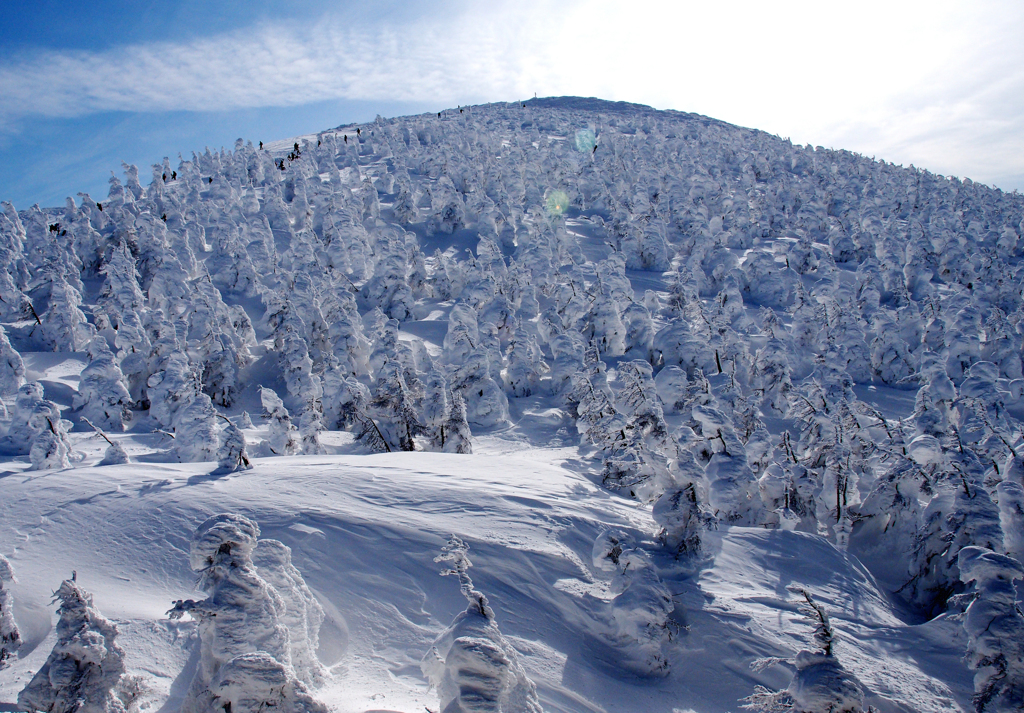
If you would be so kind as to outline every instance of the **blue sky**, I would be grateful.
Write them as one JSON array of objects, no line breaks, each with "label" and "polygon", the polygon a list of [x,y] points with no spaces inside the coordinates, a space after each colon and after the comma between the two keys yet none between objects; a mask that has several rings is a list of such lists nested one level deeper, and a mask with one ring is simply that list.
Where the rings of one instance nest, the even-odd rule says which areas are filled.
[{"label": "blue sky", "polygon": [[160,159],[232,144],[236,138],[271,141],[355,121],[528,96],[583,95],[696,112],[792,138],[796,142],[850,149],[875,157],[980,181],[1009,190],[1024,188],[1024,4],[1018,0],[949,1],[869,0],[846,4],[813,1],[627,3],[596,0],[459,2],[376,0],[357,2],[233,0],[65,3],[38,1],[4,8],[0,47],[0,195],[22,209],[35,202],[53,206],[81,190],[103,198],[111,171],[120,172],[121,160],[139,165],[142,176]]}]

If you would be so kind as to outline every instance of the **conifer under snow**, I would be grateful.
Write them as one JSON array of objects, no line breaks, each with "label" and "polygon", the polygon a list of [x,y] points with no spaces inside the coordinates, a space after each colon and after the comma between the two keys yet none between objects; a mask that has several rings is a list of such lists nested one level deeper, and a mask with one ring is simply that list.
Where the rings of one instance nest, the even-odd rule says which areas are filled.
[{"label": "conifer under snow", "polygon": [[0,670],[9,665],[10,661],[17,653],[22,643],[20,633],[13,616],[13,597],[9,586],[15,582],[13,568],[7,558],[0,554]]},{"label": "conifer under snow", "polygon": [[976,593],[964,616],[963,625],[968,635],[967,663],[971,669],[976,671],[974,679],[975,691],[974,702],[977,713],[1018,710],[1024,707],[1024,616],[1017,600],[1014,582],[1024,578],[1024,568],[1019,561],[984,548],[971,546],[961,549],[958,555],[958,569],[963,583],[973,584]]},{"label": "conifer under snow", "polygon": [[[272,582],[262,577],[253,561],[253,552],[258,546],[259,527],[252,520],[236,514],[221,514],[208,519],[197,528],[190,545],[190,565],[200,576],[200,588],[209,596],[201,601],[177,601],[169,614],[175,619],[187,614],[198,621],[200,654],[197,667],[181,706],[182,713],[204,713],[229,702],[232,710],[258,711],[271,707],[284,713],[321,713],[327,709],[311,696],[293,667],[293,644],[287,621],[280,618],[290,601],[293,608],[291,623],[297,626],[295,648],[308,657],[305,647],[316,637],[309,630],[309,615],[297,616],[296,606],[302,601],[307,609],[313,605],[306,597],[308,590],[288,561],[287,554],[271,541],[268,556],[262,559]],[[303,659],[301,677],[316,680],[318,673],[315,663]],[[277,587],[285,589],[284,599]]]},{"label": "conifer under snow", "polygon": [[519,661],[517,653],[500,631],[486,596],[475,588],[467,570],[473,565],[467,555],[468,545],[454,534],[435,561],[452,563],[442,574],[458,577],[461,591],[469,604],[435,640],[421,663],[421,669],[439,695],[439,708],[442,713],[469,713],[473,711],[491,711],[495,713],[541,713],[542,709],[534,683],[528,678]]},{"label": "conifer under snow", "polygon": [[43,666],[18,695],[18,705],[22,710],[61,713],[125,713],[133,699],[131,682],[124,680],[124,653],[116,641],[117,627],[97,611],[91,595],[78,586],[74,579],[64,580],[54,596],[58,602],[57,642]]}]

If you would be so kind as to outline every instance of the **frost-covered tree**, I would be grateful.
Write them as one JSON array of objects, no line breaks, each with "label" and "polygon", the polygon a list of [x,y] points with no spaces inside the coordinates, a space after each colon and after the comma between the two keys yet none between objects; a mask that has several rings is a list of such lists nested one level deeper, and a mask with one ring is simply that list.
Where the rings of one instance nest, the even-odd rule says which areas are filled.
[{"label": "frost-covered tree", "polygon": [[82,299],[78,290],[62,278],[51,283],[50,292],[49,307],[42,317],[42,331],[48,347],[53,351],[79,351],[87,342],[95,331],[93,325],[89,324],[81,309]]},{"label": "frost-covered tree", "polygon": [[424,395],[420,417],[422,426],[429,439],[429,447],[440,451],[443,447],[444,433],[443,427],[448,417],[451,406],[448,397],[449,391],[447,381],[441,371],[435,367],[426,375],[424,386]]},{"label": "frost-covered tree", "polygon": [[101,615],[95,607],[91,596],[70,579],[63,582],[55,594],[55,601],[59,601],[59,620],[56,627],[57,641],[43,666],[18,696],[18,705],[22,710],[58,713],[124,713],[132,702],[131,685],[123,685],[124,671],[124,654],[116,639],[118,632],[116,626]]},{"label": "frost-covered tree", "polygon": [[280,618],[286,602],[258,572],[253,563],[253,554],[260,533],[256,522],[237,514],[222,514],[211,517],[197,528],[190,545],[190,565],[200,576],[199,586],[208,596],[202,601],[178,600],[168,614],[177,619],[187,613],[198,621],[200,651],[198,664],[181,706],[182,713],[204,713],[220,706],[219,700],[240,701],[243,709],[255,712],[272,705],[283,713],[321,713],[326,709],[309,695],[304,684],[297,677],[292,667],[289,631]]},{"label": "frost-covered tree", "polygon": [[124,380],[124,376],[104,336],[97,336],[90,340],[86,345],[89,362],[81,374],[78,390],[72,402],[72,408],[80,412],[81,416],[109,431],[120,432],[124,430],[126,422],[131,418],[131,397]]},{"label": "frost-covered tree", "polygon": [[[32,426],[34,414],[44,412],[59,418],[59,409],[43,398],[44,394],[42,385],[38,382],[30,382],[19,387],[12,407],[8,415],[10,419],[0,444],[3,452],[13,455],[23,455],[29,453],[33,441],[38,434]],[[37,419],[35,425],[46,425]]]},{"label": "frost-covered tree", "polygon": [[467,419],[470,424],[486,428],[500,425],[509,422],[508,398],[491,375],[491,360],[484,348],[477,348],[466,356],[465,361],[453,371],[450,381],[451,390],[459,393],[466,403]]},{"label": "frost-covered tree", "polygon": [[448,415],[440,429],[442,451],[449,453],[468,454],[472,452],[471,437],[471,431],[466,415],[466,409],[462,396],[456,392],[450,392]]},{"label": "frost-covered tree", "polygon": [[13,569],[9,561],[0,553],[0,669],[5,668],[10,660],[16,655],[22,643],[19,630],[13,618],[13,598],[9,586],[16,582]]},{"label": "frost-covered tree", "polygon": [[689,450],[681,450],[678,455],[676,469],[672,471],[670,480],[654,505],[652,513],[655,522],[662,528],[660,536],[670,550],[678,557],[698,557],[702,554],[705,532],[717,528],[717,521],[707,500],[706,487],[703,471]]},{"label": "frost-covered tree", "polygon": [[[799,610],[813,626],[814,649],[800,651],[792,661],[795,671],[787,690],[774,692],[762,686],[756,686],[754,694],[744,699],[744,708],[764,713],[862,713],[866,712],[864,701],[865,694],[862,685],[855,676],[846,670],[835,656],[834,647],[836,633],[823,606],[806,589],[793,585],[787,588],[800,597]],[[754,669],[775,663],[774,659],[755,661]]]},{"label": "frost-covered tree", "polygon": [[320,436],[326,430],[323,421],[323,415],[318,404],[314,403],[303,412],[300,418],[299,432],[301,440],[301,448],[303,453],[313,455],[319,455],[327,452],[326,447],[321,443]]},{"label": "frost-covered tree", "polygon": [[970,451],[964,451],[954,463],[956,475],[937,489],[923,514],[911,560],[910,579],[900,592],[927,614],[935,615],[944,610],[950,597],[961,592],[963,588],[957,565],[959,550],[969,546],[983,547],[998,552],[1003,549],[1003,535],[1000,525],[1000,513],[981,481],[985,468]]},{"label": "frost-covered tree", "polygon": [[171,452],[179,462],[208,462],[218,460],[221,448],[216,411],[209,397],[201,392],[194,396],[189,404],[178,412],[174,425],[174,445]]},{"label": "frost-covered tree", "polygon": [[151,372],[146,381],[146,394],[149,405],[149,414],[161,427],[169,429],[173,428],[179,413],[189,405],[199,391],[198,384],[198,376],[186,353],[174,338],[172,333],[160,338],[153,348]]},{"label": "frost-covered tree", "polygon": [[663,649],[670,638],[670,615],[674,609],[671,594],[659,577],[650,556],[625,532],[612,530],[602,533],[596,540],[593,551],[593,564],[597,569],[612,573],[611,591],[616,595],[610,603],[611,626],[606,636],[622,655],[621,664],[626,668],[642,675],[663,676],[669,674],[669,663]]},{"label": "frost-covered tree", "polygon": [[400,364],[395,360],[387,360],[380,369],[374,384],[373,395],[369,405],[369,412],[376,424],[375,428],[385,437],[391,450],[410,451],[416,450],[414,438],[424,431],[412,394],[403,374]]},{"label": "frost-covered tree", "polygon": [[451,563],[441,574],[458,577],[462,593],[469,605],[436,639],[421,663],[422,671],[439,694],[440,713],[469,713],[473,711],[499,713],[541,713],[542,709],[534,683],[528,678],[515,650],[500,631],[486,596],[474,587],[467,570],[473,565],[467,555],[468,545],[454,534],[435,561]]},{"label": "frost-covered tree", "polygon": [[610,295],[602,293],[596,296],[585,318],[585,326],[582,331],[584,338],[596,344],[601,354],[606,357],[613,357],[622,356],[626,350],[626,328],[621,318],[618,306],[615,301]]},{"label": "frost-covered tree", "polygon": [[402,322],[413,318],[415,303],[415,297],[407,281],[408,269],[405,252],[396,247],[395,251],[385,256],[378,262],[373,276],[360,290],[360,303],[366,309],[380,308],[388,317]]},{"label": "frost-covered tree", "polygon": [[251,469],[252,465],[246,451],[246,442],[244,434],[238,426],[228,420],[227,425],[222,432],[218,454],[218,471],[228,473]]},{"label": "frost-covered tree", "polygon": [[324,704],[312,697],[305,686],[288,667],[266,652],[257,651],[232,658],[219,669],[217,679],[211,686],[211,690],[216,691],[215,706],[236,713],[262,713],[268,709],[285,713],[327,713],[328,709]]},{"label": "frost-covered tree", "polygon": [[31,300],[22,292],[8,268],[0,266],[0,319],[11,322],[23,319],[32,319],[38,322],[38,316]]},{"label": "frost-covered tree", "polygon": [[271,389],[263,387],[259,390],[264,413],[264,418],[268,420],[268,438],[266,442],[271,453],[275,455],[296,455],[300,449],[299,433],[291,421],[290,415],[285,407],[282,399]]},{"label": "frost-covered tree", "polygon": [[663,447],[668,437],[668,427],[652,376],[653,370],[649,363],[640,359],[627,362],[620,362],[618,369],[618,377],[621,387],[616,395],[616,401],[627,420],[627,428],[636,432],[653,444]]},{"label": "frost-covered tree", "polygon": [[749,526],[760,525],[764,517],[763,505],[755,476],[748,463],[745,449],[736,434],[730,419],[718,408],[711,404],[697,404],[692,409],[693,418],[700,423],[710,456],[705,470],[709,484],[709,500],[716,516],[725,523]]},{"label": "frost-covered tree", "polygon": [[105,278],[97,302],[105,323],[118,329],[126,313],[142,311],[145,301],[145,296],[139,285],[140,276],[136,267],[136,261],[123,239],[111,252],[110,257],[102,269]]},{"label": "frost-covered tree", "polygon": [[965,547],[957,554],[961,580],[966,584],[973,584],[976,595],[965,613],[963,624],[969,638],[967,660],[969,667],[976,672],[974,677],[975,693],[974,698],[975,710],[979,713],[1024,709],[1024,616],[1017,601],[1014,581],[1024,579],[1024,566],[1017,560],[981,547]]},{"label": "frost-covered tree", "polygon": [[0,397],[12,397],[25,382],[25,369],[23,361],[19,353],[11,345],[4,328],[0,325]]},{"label": "frost-covered tree", "polygon": [[108,439],[108,447],[105,449],[103,458],[96,464],[100,466],[113,465],[121,465],[133,462],[124,448],[119,442]]},{"label": "frost-covered tree", "polygon": [[997,486],[997,495],[1000,514],[1001,529],[1004,535],[1004,547],[1005,553],[1019,561],[1024,561],[1024,487],[1019,483],[1006,479]]},{"label": "frost-covered tree", "polygon": [[366,416],[366,410],[371,397],[369,389],[363,384],[339,368],[329,368],[322,377],[324,394],[322,400],[325,424],[329,430],[349,429],[362,423]]},{"label": "frost-covered tree", "polygon": [[31,464],[30,470],[39,470],[68,468],[71,464],[70,457],[72,449],[68,434],[72,425],[70,421],[61,418],[59,407],[51,401],[42,400],[35,407],[28,423],[28,431],[33,434],[29,453]]},{"label": "frost-covered tree", "polygon": [[621,317],[622,321],[625,326],[625,356],[634,359],[641,359],[649,362],[653,360],[653,346],[655,331],[650,311],[642,304],[635,302],[630,302],[622,312]]},{"label": "frost-covered tree", "polygon": [[325,616],[323,608],[312,593],[298,569],[292,564],[292,550],[279,541],[271,539],[260,539],[253,555],[253,561],[258,573],[280,597],[285,606],[279,620],[289,631],[291,663],[297,677],[309,686],[320,686],[328,674],[326,669],[317,658],[316,653],[319,643],[319,631]]},{"label": "frost-covered tree", "polygon": [[523,328],[519,327],[515,331],[515,335],[510,345],[505,373],[505,380],[510,392],[517,397],[523,397],[530,396],[537,388],[543,371],[546,366],[543,361],[541,352],[534,337]]}]

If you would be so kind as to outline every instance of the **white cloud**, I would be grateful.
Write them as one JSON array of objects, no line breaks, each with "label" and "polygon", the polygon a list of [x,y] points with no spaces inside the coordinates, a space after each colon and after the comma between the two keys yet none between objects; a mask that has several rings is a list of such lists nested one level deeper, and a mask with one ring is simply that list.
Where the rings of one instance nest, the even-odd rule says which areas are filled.
[{"label": "white cloud", "polygon": [[625,3],[621,2],[526,0],[522,2],[440,11],[431,19],[371,25],[332,15],[311,27],[294,24],[264,25],[192,42],[128,46],[95,53],[53,51],[0,66],[0,125],[13,125],[31,115],[77,116],[100,111],[216,110],[293,105],[324,99],[347,99],[436,102],[438,107],[481,100],[510,100],[531,95],[591,95],[695,112],[789,136],[798,141],[840,147],[1003,185],[1024,173],[1024,4],[1013,0],[985,0],[968,5],[947,0],[923,2],[868,0],[842,6],[818,1]]},{"label": "white cloud", "polygon": [[492,96],[516,95],[523,73],[514,53],[509,54],[508,37],[494,22],[484,24],[471,17],[405,26],[351,27],[339,18],[327,18],[313,27],[265,25],[182,44],[164,42],[123,47],[100,52],[49,52],[0,66],[0,84],[5,90],[0,115],[8,121],[31,115],[78,116],[100,111],[224,110],[264,106],[285,106],[332,98],[448,101],[460,95]]}]

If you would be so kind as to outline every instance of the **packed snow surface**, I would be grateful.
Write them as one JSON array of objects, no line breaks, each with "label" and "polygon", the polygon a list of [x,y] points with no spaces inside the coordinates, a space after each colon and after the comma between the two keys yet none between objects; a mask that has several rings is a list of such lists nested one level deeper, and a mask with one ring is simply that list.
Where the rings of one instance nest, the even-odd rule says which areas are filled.
[{"label": "packed snow surface", "polygon": [[258,146],[248,143],[154,166],[148,187],[132,165],[100,201],[83,194],[62,208],[0,211],[0,711],[76,699],[91,711],[383,713],[726,711],[1002,711],[1024,705],[1023,619],[1013,584],[1024,575],[1023,401],[1024,198],[961,180],[787,140],[698,116],[594,99],[562,98],[487,105],[354,125]]}]

